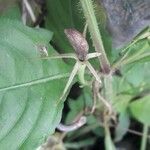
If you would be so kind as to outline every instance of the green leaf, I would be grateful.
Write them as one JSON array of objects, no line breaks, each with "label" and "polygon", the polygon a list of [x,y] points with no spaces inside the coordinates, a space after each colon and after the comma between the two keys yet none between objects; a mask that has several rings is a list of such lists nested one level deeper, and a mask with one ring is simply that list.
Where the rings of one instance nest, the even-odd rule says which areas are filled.
[{"label": "green leaf", "polygon": [[121,77],[115,76],[113,78],[113,87],[114,95],[121,94],[129,94],[134,96],[138,95],[144,91],[149,89],[150,87],[150,80],[149,75],[150,77],[150,72],[149,65],[150,67],[150,62],[136,62],[138,63],[129,64],[125,66],[121,69],[121,73],[122,75]]},{"label": "green leaf", "polygon": [[135,91],[134,90],[131,85],[127,82],[125,78],[123,77],[114,76],[113,79],[113,90],[114,96],[115,96],[119,94],[131,94]]},{"label": "green leaf", "polygon": [[143,123],[143,124],[150,125],[150,116],[149,118],[150,110],[150,95],[144,97],[140,99],[138,99],[138,100],[131,103],[129,107],[129,109],[131,113],[131,115],[139,121]]},{"label": "green leaf", "polygon": [[115,137],[114,141],[117,142],[121,141],[124,136],[127,132],[130,124],[129,114],[125,111],[121,113],[120,112],[119,118],[118,122],[119,120],[119,122],[115,130]]},{"label": "green leaf", "polygon": [[68,52],[73,51],[73,49],[69,43],[64,33],[64,29],[69,28],[75,28],[81,32],[83,31],[84,25],[83,20],[83,16],[81,15],[81,11],[79,11],[79,7],[80,8],[78,4],[79,1],[77,0],[64,0],[66,1],[58,0],[47,0],[46,7],[47,5],[48,14],[46,20],[46,27],[55,33],[54,36],[54,40],[53,40],[56,46],[63,52]]},{"label": "green leaf", "polygon": [[79,97],[79,98],[75,100],[69,99],[68,101],[70,110],[68,114],[67,113],[66,123],[71,123],[73,120],[79,113],[80,112],[84,109],[84,102],[82,96]]},{"label": "green leaf", "polygon": [[[142,32],[137,35],[131,44],[131,48],[129,44],[129,49],[128,49],[125,51],[122,52],[125,53],[128,55],[125,61],[129,63],[138,61],[145,61],[143,60],[149,61],[150,59],[150,51],[149,53],[150,47],[150,27],[147,27],[147,28],[142,31]],[[145,58],[149,58],[148,60]]]},{"label": "green leaf", "polygon": [[24,26],[24,25],[16,20],[13,20],[4,18],[0,18],[0,130],[0,145],[1,149],[8,150],[11,148],[11,150],[33,150],[37,148],[47,137],[49,135],[53,133],[61,118],[63,103],[56,104],[61,95],[65,85],[70,69],[61,59],[57,60],[47,60],[39,59],[40,55],[39,46],[43,46],[47,48],[49,55],[55,55],[56,53],[53,48],[49,44],[49,42],[52,37],[52,33],[43,29],[35,29]]},{"label": "green leaf", "polygon": [[115,101],[114,108],[115,109],[118,114],[119,112],[118,122],[115,132],[115,142],[117,142],[121,140],[126,133],[129,127],[130,122],[129,117],[129,115],[127,111],[128,106],[130,101],[132,97],[133,96],[129,95],[121,94],[123,95],[119,95],[114,98]]},{"label": "green leaf", "polygon": [[147,62],[143,63],[139,62],[135,64],[132,64],[128,65],[123,68],[122,67],[122,72],[124,75],[124,80],[126,80],[131,86],[132,84],[132,88],[136,88],[137,87],[139,88],[139,92],[144,90],[145,89],[149,87],[150,83],[150,77],[149,79],[150,73],[150,62]]},{"label": "green leaf", "polygon": [[149,53],[150,48],[150,44],[148,39],[143,39],[141,40],[136,43],[131,47],[130,47],[126,53],[124,55],[123,53],[123,58],[126,54],[126,58],[124,58],[123,63],[123,64],[127,64],[139,61],[149,61],[150,59],[150,51]]},{"label": "green leaf", "polygon": [[122,113],[125,112],[129,104],[129,102],[131,99],[132,98],[131,95],[127,95],[124,94],[117,96],[113,99],[115,100],[113,106],[118,113]]},{"label": "green leaf", "polygon": [[150,61],[150,51],[149,53],[150,47],[150,27],[148,27],[145,29],[136,36],[131,43],[129,43],[126,47],[121,50],[121,58],[120,55],[118,61],[114,63],[113,67],[116,68],[120,67],[118,66],[123,66],[127,64],[134,63],[136,63],[140,61],[142,62],[146,62]]},{"label": "green leaf", "polygon": [[[69,124],[70,123],[73,121],[73,117],[74,118],[82,112],[85,108],[85,105],[87,108],[91,108],[93,105],[93,99],[91,91],[92,90],[88,87],[84,87],[82,91],[82,95],[80,96],[75,100],[69,99],[68,102],[70,110],[67,115],[66,122],[67,123]],[[76,131],[68,133],[67,137],[68,137],[69,141],[72,138],[76,137],[80,137],[83,134],[87,134],[87,130],[88,132],[92,131],[95,135],[99,137],[100,136],[104,136],[104,132],[103,127],[100,127],[99,123],[96,118],[92,115],[88,115],[90,116],[87,116],[87,126],[83,129],[78,129],[78,132]]]}]

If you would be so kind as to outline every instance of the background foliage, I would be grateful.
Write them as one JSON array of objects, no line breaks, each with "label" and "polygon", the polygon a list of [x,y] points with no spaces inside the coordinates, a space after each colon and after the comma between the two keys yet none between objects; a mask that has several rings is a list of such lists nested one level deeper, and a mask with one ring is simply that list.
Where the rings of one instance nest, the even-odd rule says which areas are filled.
[{"label": "background foliage", "polygon": [[[71,46],[68,42],[65,36],[64,31],[65,28],[75,28],[81,32],[82,32],[85,24],[85,19],[78,0],[67,0],[63,1],[59,0],[47,0],[45,5],[47,13],[44,17],[44,25],[39,28],[25,26],[21,21],[21,14],[18,6],[8,10],[6,13],[1,13],[0,22],[0,130],[0,146],[5,150],[9,149],[11,147],[12,150],[21,149],[35,149],[46,140],[49,135],[53,134],[62,117],[65,123],[70,123],[75,118],[79,111],[84,109],[85,105],[91,108],[92,104],[92,91],[87,87],[79,91],[79,96],[68,99],[68,110],[62,114],[63,102],[58,105],[56,103],[60,96],[64,88],[74,63],[69,60],[65,61],[61,59],[41,59],[41,47],[46,47],[49,55],[57,55],[58,52],[63,53],[74,52]],[[94,2],[95,6],[97,20],[100,21],[99,27],[107,54],[113,68],[119,69],[119,75],[113,75],[113,106],[118,114],[118,124],[114,132],[114,141],[117,142],[121,141],[126,133],[128,128],[130,127],[131,119],[134,118],[141,123],[150,126],[149,109],[150,70],[149,65],[150,67],[150,28],[148,27],[144,29],[131,41],[129,43],[118,49],[112,48],[112,38],[107,29],[107,16],[105,10],[98,2]],[[87,125],[80,130],[68,134],[65,143],[68,148],[80,149],[87,146],[94,145],[95,141],[100,137],[104,137],[104,128],[99,126],[102,122],[96,114],[88,116]],[[90,52],[94,51],[94,50],[89,33],[87,39],[90,46]],[[92,63],[96,69],[98,67],[98,63],[95,59]],[[111,143],[110,139],[108,137],[106,142]],[[123,132],[122,128],[126,129]]]}]

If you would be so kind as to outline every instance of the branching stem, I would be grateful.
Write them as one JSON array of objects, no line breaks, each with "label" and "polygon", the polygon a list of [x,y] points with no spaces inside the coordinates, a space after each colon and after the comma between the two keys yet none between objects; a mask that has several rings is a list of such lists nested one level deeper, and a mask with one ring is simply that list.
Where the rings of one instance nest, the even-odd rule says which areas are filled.
[{"label": "branching stem", "polygon": [[105,73],[109,73],[110,69],[110,64],[107,58],[104,48],[101,36],[98,25],[94,12],[93,5],[91,0],[80,0],[81,5],[86,19],[87,25],[88,23],[89,32],[90,32],[93,43],[94,46],[96,51],[102,54],[101,55],[100,57],[99,55],[99,59],[101,64],[102,71]]},{"label": "branching stem", "polygon": [[[80,1],[84,15],[86,19],[86,21],[88,25],[88,27],[92,40],[94,46],[96,51],[102,54],[99,57],[99,59],[102,71],[102,72],[107,75],[104,78],[104,97],[105,99],[110,101],[111,104],[112,100],[112,96],[113,98],[112,91],[112,74],[110,72],[110,62],[108,60],[104,47],[100,31],[99,30],[99,29],[95,14],[94,15],[94,10],[92,2],[92,0],[80,0]],[[105,119],[104,117],[105,123],[105,127],[106,145],[107,147],[107,142],[111,143],[111,145],[109,149],[113,150],[115,149],[113,143],[112,143],[109,129],[108,124],[109,120],[107,120],[107,115]],[[108,108],[107,109],[111,110],[111,105],[106,101],[102,99],[105,104]]]},{"label": "branching stem", "polygon": [[111,100],[113,96],[112,93],[112,75],[110,73],[110,64],[106,55],[102,40],[100,31],[99,30],[98,24],[94,13],[94,9],[93,7],[92,0],[80,0],[81,5],[83,10],[84,16],[85,14],[86,21],[88,25],[89,31],[90,32],[94,47],[97,52],[101,53],[101,55],[99,57],[101,65],[101,66],[103,73],[107,74],[108,76],[104,79],[105,93],[104,95],[106,100],[113,101]]}]

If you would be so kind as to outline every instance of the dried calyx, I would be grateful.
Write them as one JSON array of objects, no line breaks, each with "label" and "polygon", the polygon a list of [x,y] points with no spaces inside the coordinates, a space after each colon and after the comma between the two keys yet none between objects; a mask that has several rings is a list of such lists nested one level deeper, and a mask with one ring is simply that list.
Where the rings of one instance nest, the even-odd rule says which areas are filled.
[{"label": "dried calyx", "polygon": [[74,49],[77,56],[80,61],[85,61],[86,59],[87,53],[88,55],[89,46],[86,40],[82,34],[78,31],[75,29],[65,29],[64,31],[70,43]]}]

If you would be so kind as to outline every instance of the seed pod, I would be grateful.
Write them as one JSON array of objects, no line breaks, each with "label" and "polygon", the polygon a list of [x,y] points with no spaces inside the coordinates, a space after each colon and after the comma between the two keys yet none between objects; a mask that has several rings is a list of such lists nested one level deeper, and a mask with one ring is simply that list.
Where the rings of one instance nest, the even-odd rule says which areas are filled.
[{"label": "seed pod", "polygon": [[86,40],[80,32],[75,29],[65,29],[64,31],[70,43],[73,47],[77,56],[80,61],[84,61],[85,60],[88,53],[89,47],[89,46]]}]

